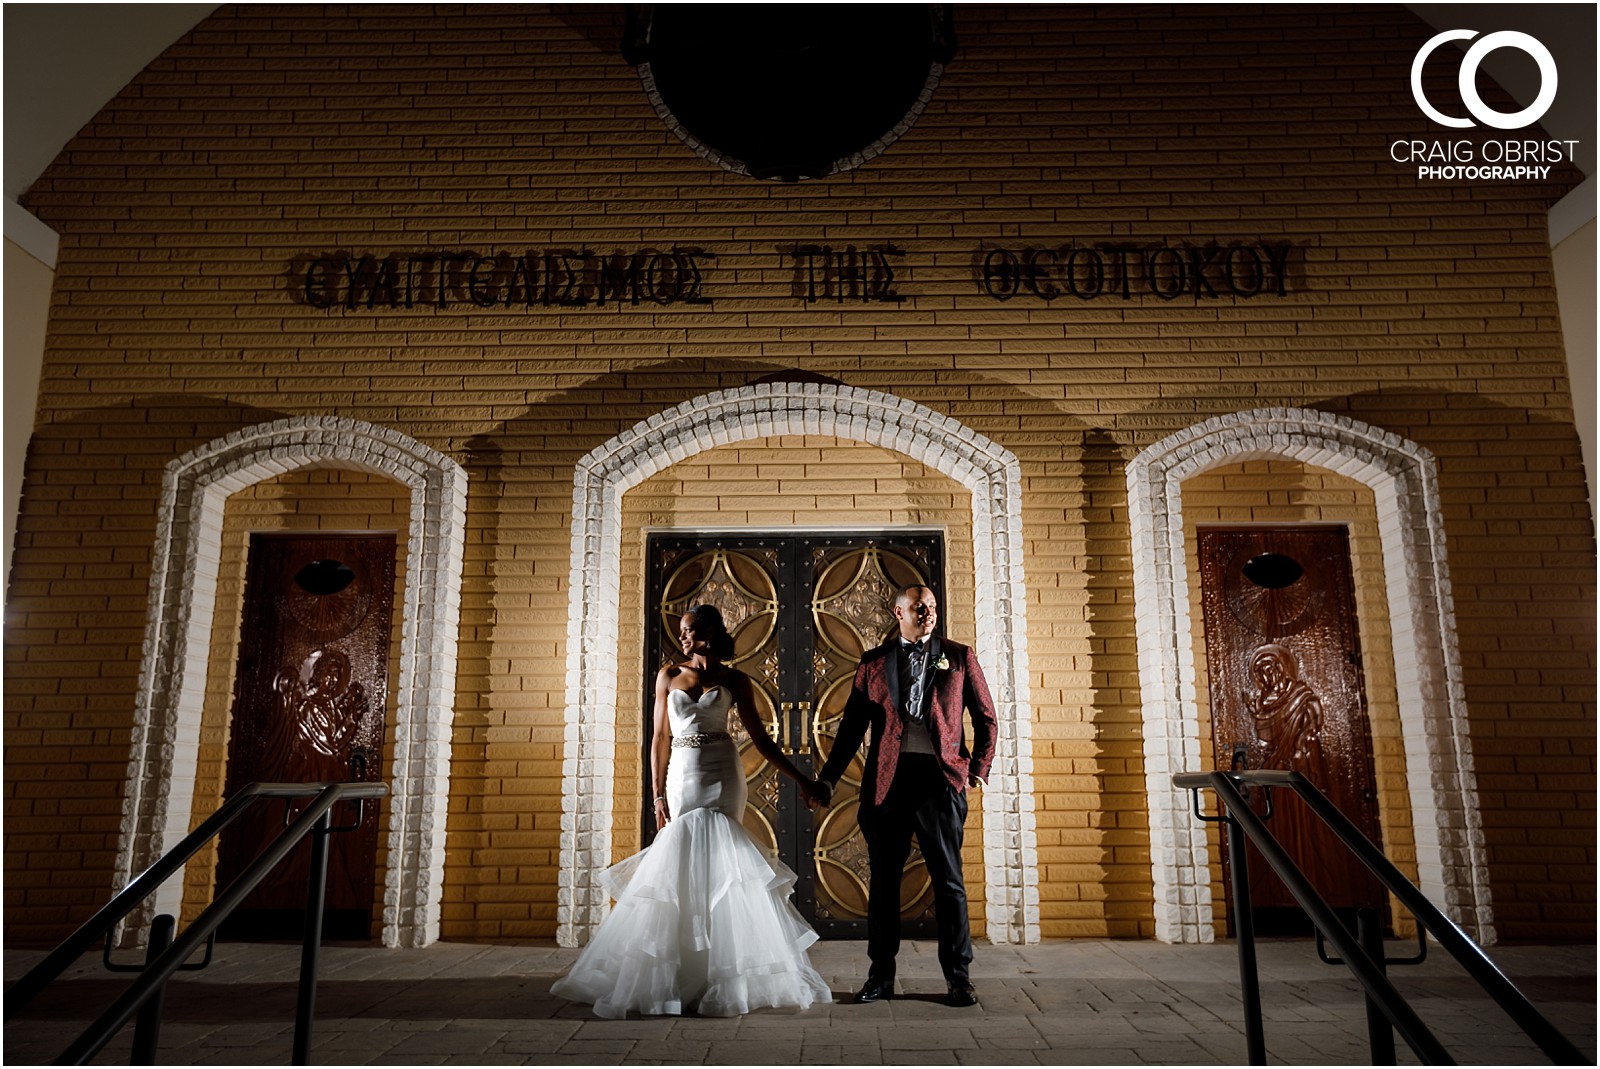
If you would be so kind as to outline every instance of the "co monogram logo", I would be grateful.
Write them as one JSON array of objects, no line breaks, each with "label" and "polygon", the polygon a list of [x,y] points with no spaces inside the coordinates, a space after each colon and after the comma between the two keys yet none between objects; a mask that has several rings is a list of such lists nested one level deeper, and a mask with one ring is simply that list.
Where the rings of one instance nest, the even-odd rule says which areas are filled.
[{"label": "co monogram logo", "polygon": [[[1517,31],[1506,30],[1486,34],[1467,49],[1459,70],[1458,87],[1460,97],[1468,112],[1483,125],[1503,130],[1519,129],[1538,121],[1549,108],[1556,94],[1558,78],[1554,58],[1542,43],[1528,34]],[[1521,111],[1510,113],[1499,112],[1487,106],[1477,92],[1475,78],[1479,66],[1488,53],[1503,47],[1517,48],[1533,58],[1538,65],[1541,77],[1541,89],[1533,104]],[[1440,112],[1426,99],[1421,82],[1422,69],[1429,56],[1444,43],[1475,38],[1479,31],[1459,29],[1443,32],[1430,39],[1417,54],[1411,67],[1411,87],[1418,107],[1433,121],[1452,128],[1469,128],[1477,124],[1470,120],[1450,117]]]}]

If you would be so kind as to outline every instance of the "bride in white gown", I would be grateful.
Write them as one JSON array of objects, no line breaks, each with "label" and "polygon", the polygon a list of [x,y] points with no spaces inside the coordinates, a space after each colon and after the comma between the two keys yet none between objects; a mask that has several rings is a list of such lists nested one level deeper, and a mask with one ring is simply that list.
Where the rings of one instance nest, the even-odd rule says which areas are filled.
[{"label": "bride in white gown", "polygon": [[617,904],[567,974],[551,987],[556,996],[592,1004],[597,1015],[617,1019],[632,1011],[650,1015],[697,1013],[707,1016],[733,1016],[764,1007],[805,1009],[814,1002],[831,1000],[831,991],[810,963],[805,949],[818,938],[789,900],[796,874],[762,850],[741,825],[747,792],[742,760],[727,730],[730,708],[736,708],[750,738],[768,762],[799,783],[808,806],[820,801],[815,782],[801,775],[768,735],[756,712],[750,678],[721,662],[732,653],[732,641],[716,608],[701,604],[682,616],[680,640],[687,662],[663,668],[656,680],[652,769],[658,834],[650,847],[603,872],[602,882]]}]

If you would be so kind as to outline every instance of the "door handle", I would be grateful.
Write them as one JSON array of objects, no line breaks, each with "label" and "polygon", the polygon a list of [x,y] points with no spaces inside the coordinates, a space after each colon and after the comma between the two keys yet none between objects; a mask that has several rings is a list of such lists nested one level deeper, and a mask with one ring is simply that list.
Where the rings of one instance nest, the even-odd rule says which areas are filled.
[{"label": "door handle", "polygon": [[795,702],[781,702],[779,706],[779,716],[775,727],[773,740],[785,756],[792,756],[795,752],[794,748],[788,743],[790,717],[795,707]]}]

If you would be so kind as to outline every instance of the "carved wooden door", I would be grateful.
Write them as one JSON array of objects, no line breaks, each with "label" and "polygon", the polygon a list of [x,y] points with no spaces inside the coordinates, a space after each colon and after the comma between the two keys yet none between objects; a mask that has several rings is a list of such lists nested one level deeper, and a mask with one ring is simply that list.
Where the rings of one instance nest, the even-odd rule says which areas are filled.
[{"label": "carved wooden door", "polygon": [[[643,767],[648,778],[654,671],[681,658],[676,642],[679,617],[693,604],[709,603],[718,607],[735,639],[734,665],[751,677],[759,713],[768,730],[804,773],[810,774],[827,759],[861,654],[882,642],[895,627],[890,605],[900,586],[921,582],[942,596],[942,537],[927,535],[652,537],[649,546],[649,606]],[[745,825],[756,841],[798,873],[795,903],[823,937],[864,938],[868,874],[866,847],[855,817],[864,754],[850,765],[829,808],[813,813],[805,808],[794,785],[758,754],[735,717],[730,728],[744,756],[748,790]],[[920,853],[913,849],[902,887],[902,910],[908,936],[934,936],[931,886]],[[654,836],[651,784],[641,788],[641,821],[646,844]]]},{"label": "carved wooden door", "polygon": [[[1199,534],[1203,613],[1215,759],[1219,768],[1299,770],[1376,844],[1381,844],[1347,534],[1344,527],[1297,526],[1281,528],[1202,528]],[[1382,886],[1290,791],[1273,791],[1273,813],[1268,826],[1327,901],[1341,911],[1384,906]],[[1249,875],[1258,928],[1265,934],[1309,933],[1310,927],[1286,887],[1252,849]],[[1264,813],[1264,803],[1257,797],[1252,807]]]},{"label": "carved wooden door", "polygon": [[[396,549],[395,535],[256,535],[250,539],[243,623],[232,716],[227,781],[229,794],[250,782],[374,781],[381,778]],[[329,938],[368,939],[373,913],[378,825],[377,805],[367,803],[358,829],[331,835],[324,934]],[[295,938],[303,926],[310,851],[308,839],[244,902],[227,931],[234,937]],[[283,828],[285,811],[281,803],[263,803],[224,834],[220,844],[217,887],[230,883]],[[354,805],[334,810],[335,825],[354,819]]]}]

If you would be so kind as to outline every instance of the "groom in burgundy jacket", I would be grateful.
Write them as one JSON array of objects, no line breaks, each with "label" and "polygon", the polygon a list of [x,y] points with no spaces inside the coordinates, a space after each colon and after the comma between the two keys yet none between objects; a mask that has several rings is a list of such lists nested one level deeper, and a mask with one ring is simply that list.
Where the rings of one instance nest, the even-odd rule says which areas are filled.
[{"label": "groom in burgundy jacket", "polygon": [[[900,935],[900,888],[913,834],[917,839],[933,886],[940,962],[948,985],[949,1005],[972,1006],[978,1001],[968,975],[972,952],[961,856],[969,786],[985,784],[994,757],[996,725],[993,703],[981,669],[971,648],[934,635],[939,613],[934,593],[924,586],[910,586],[898,593],[893,608],[899,633],[862,657],[831,753],[817,779],[830,791],[851,762],[870,726],[872,733],[859,802],[859,822],[869,850],[868,931],[869,977],[853,1001],[865,1004],[892,997]],[[973,747],[969,755],[963,732],[963,709],[973,720]]]}]

